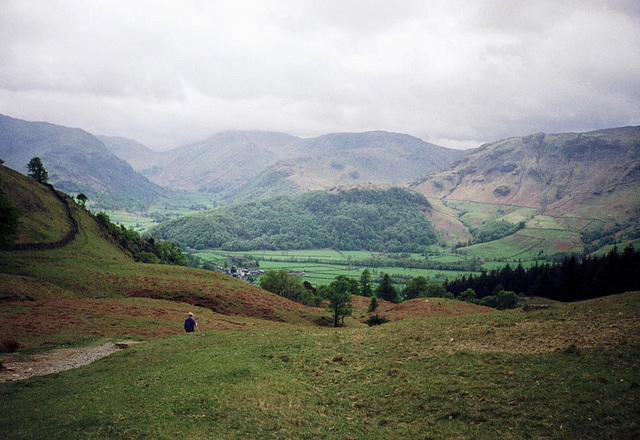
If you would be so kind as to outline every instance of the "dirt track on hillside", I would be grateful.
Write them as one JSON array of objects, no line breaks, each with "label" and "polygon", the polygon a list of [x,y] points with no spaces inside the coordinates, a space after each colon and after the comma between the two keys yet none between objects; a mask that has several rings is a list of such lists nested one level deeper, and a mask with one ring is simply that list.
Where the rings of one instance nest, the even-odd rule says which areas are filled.
[{"label": "dirt track on hillside", "polygon": [[132,344],[138,343],[138,341],[122,341],[118,342],[109,342],[93,347],[73,348],[56,350],[46,353],[24,356],[8,355],[4,355],[0,357],[3,368],[0,369],[0,382],[5,382],[26,379],[35,376],[39,376],[56,373],[70,369],[77,368],[89,364],[101,358],[109,355]]}]

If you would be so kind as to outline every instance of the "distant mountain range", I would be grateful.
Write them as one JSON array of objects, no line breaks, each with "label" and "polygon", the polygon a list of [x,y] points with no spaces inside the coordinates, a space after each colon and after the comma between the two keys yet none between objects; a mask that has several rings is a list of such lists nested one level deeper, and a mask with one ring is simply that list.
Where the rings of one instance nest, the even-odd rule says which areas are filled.
[{"label": "distant mountain range", "polygon": [[441,169],[466,153],[438,146],[408,135],[378,131],[362,133],[339,133],[304,139],[282,133],[241,131],[229,131],[218,134],[203,141],[162,153],[153,152],[137,143],[119,138],[101,138],[113,152],[158,185],[195,192],[209,192],[229,201],[248,200],[272,195],[293,193],[313,189],[325,189],[341,185],[352,185],[362,183],[374,183],[402,185],[426,173]]},{"label": "distant mountain range", "polygon": [[[445,212],[446,201],[469,201],[492,204],[530,207],[555,218],[574,218],[573,230],[594,220],[637,223],[640,216],[640,127],[622,127],[583,133],[537,134],[492,142],[474,150],[460,151],[437,146],[408,135],[378,131],[362,133],[338,133],[305,139],[283,133],[247,131],[230,131],[219,133],[205,140],[164,152],[157,152],[133,140],[114,137],[96,137],[84,131],[41,122],[28,122],[0,115],[0,157],[10,167],[26,174],[26,163],[34,156],[40,156],[49,172],[51,183],[69,193],[84,192],[105,206],[135,208],[162,197],[175,189],[209,194],[221,204],[259,199],[310,190],[379,185],[405,186],[434,200],[434,212]],[[436,223],[446,220],[442,229],[460,229],[463,238],[469,236],[457,217],[461,213],[449,212],[447,218],[431,219]]]},{"label": "distant mountain range", "polygon": [[56,125],[44,122],[29,122],[0,115],[0,158],[6,161],[5,165],[22,173],[27,174],[27,164],[31,158],[37,156],[41,158],[49,175],[49,181],[61,190],[72,194],[82,192],[86,194],[92,202],[98,203],[104,207],[139,207],[147,205],[167,192],[167,191],[135,172],[129,164],[116,156],[96,137],[85,131]]}]

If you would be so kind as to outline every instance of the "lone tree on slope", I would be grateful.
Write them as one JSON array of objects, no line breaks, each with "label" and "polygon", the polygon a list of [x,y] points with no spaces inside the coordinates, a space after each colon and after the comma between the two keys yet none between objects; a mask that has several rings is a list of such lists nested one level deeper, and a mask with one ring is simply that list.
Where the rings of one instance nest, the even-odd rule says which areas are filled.
[{"label": "lone tree on slope", "polygon": [[29,162],[27,166],[29,172],[28,176],[33,179],[40,183],[47,183],[49,177],[47,172],[40,158],[38,157],[33,157]]},{"label": "lone tree on slope", "polygon": [[352,299],[352,293],[357,293],[357,282],[355,286],[348,277],[341,275],[328,285],[321,286],[319,290],[325,298],[329,300],[329,304],[327,308],[333,315],[334,327],[337,327],[344,324],[344,318],[352,314],[353,310]]},{"label": "lone tree on slope", "polygon": [[76,198],[81,206],[83,207],[85,206],[87,201],[88,201],[88,197],[83,193],[79,193]]}]

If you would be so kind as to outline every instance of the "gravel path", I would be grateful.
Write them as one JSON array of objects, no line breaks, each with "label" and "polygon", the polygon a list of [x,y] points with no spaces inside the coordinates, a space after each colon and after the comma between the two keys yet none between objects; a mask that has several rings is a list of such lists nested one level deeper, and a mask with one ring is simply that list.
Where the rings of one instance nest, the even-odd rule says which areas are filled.
[{"label": "gravel path", "polygon": [[3,382],[26,379],[30,377],[51,374],[83,366],[93,362],[96,360],[109,355],[121,349],[127,348],[128,346],[140,342],[138,341],[122,341],[118,342],[109,342],[93,347],[61,349],[45,353],[26,356],[21,356],[9,355],[0,357],[1,366],[5,367],[0,369],[0,382]]}]

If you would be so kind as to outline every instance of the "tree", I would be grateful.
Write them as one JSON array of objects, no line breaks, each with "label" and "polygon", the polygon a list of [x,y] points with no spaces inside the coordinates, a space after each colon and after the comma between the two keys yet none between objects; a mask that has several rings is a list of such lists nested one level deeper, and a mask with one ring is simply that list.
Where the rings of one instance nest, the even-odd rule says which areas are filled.
[{"label": "tree", "polygon": [[88,197],[83,193],[79,193],[76,198],[81,206],[83,207],[85,206],[87,201],[88,201]]},{"label": "tree", "polygon": [[396,289],[391,283],[391,278],[388,274],[384,274],[382,279],[376,290],[376,296],[387,301],[394,302],[394,303],[398,301],[398,294]]},{"label": "tree", "polygon": [[332,282],[327,286],[323,286],[322,292],[324,293],[325,298],[329,300],[329,304],[327,310],[333,313],[334,327],[337,327],[344,324],[344,318],[352,314],[353,310],[352,299],[352,289],[353,285],[350,279],[344,275],[336,276],[336,280]]},{"label": "tree", "polygon": [[376,295],[372,296],[368,307],[367,313],[371,314],[375,312],[379,306],[378,300],[376,296],[374,296]]},{"label": "tree", "polygon": [[472,288],[468,288],[460,294],[458,298],[460,300],[468,302],[474,302],[476,299],[476,293],[474,289]]},{"label": "tree", "polygon": [[427,293],[428,281],[425,277],[421,276],[417,276],[409,280],[406,284],[403,290],[403,294],[404,298],[408,300],[420,297],[424,297],[428,296]]},{"label": "tree", "polygon": [[40,183],[47,183],[48,179],[48,173],[45,168],[40,158],[38,157],[33,157],[29,162],[27,166],[29,172],[28,176],[33,179]]},{"label": "tree", "polygon": [[288,271],[282,269],[278,270],[269,270],[260,278],[259,283],[260,287],[271,292],[291,300],[303,303],[309,302],[310,298],[308,291],[304,287],[300,278],[295,276],[290,275]]},{"label": "tree", "polygon": [[364,269],[361,275],[359,283],[360,295],[367,297],[371,297],[373,293],[373,290],[371,286],[371,278],[369,269]]}]

